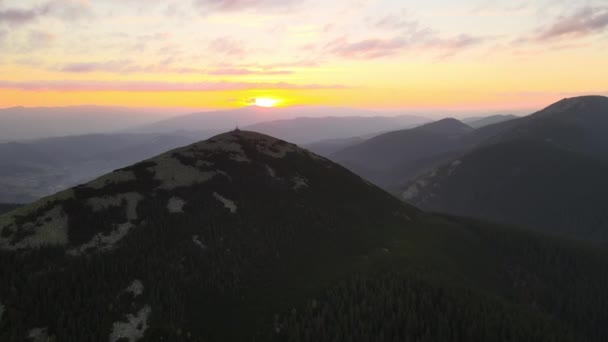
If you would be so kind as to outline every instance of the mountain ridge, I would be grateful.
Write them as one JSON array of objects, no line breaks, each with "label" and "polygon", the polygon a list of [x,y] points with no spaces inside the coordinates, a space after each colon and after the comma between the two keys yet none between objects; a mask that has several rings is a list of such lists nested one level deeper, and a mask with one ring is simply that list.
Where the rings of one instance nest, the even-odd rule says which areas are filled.
[{"label": "mountain ridge", "polygon": [[603,175],[606,171],[608,156],[608,139],[605,133],[608,129],[608,98],[599,96],[587,96],[562,100],[527,117],[484,128],[473,137],[481,143],[416,178],[400,189],[402,198],[428,210],[439,211],[459,215],[479,217],[505,223],[523,225],[550,232],[599,241],[605,241],[608,237],[604,226],[608,219],[604,214],[607,209],[602,206],[602,200],[595,195],[608,188]]},{"label": "mountain ridge", "polygon": [[[390,132],[374,137],[363,142],[330,155],[331,159],[340,163],[375,183],[382,186],[390,186],[398,183],[399,175],[394,178],[390,176],[395,168],[401,169],[398,166],[416,164],[419,160],[421,165],[426,165],[429,159],[433,165],[433,158],[454,152],[460,149],[458,138],[474,130],[472,128],[453,118],[449,118],[414,128]],[[412,167],[412,175],[416,174],[421,166]]]}]

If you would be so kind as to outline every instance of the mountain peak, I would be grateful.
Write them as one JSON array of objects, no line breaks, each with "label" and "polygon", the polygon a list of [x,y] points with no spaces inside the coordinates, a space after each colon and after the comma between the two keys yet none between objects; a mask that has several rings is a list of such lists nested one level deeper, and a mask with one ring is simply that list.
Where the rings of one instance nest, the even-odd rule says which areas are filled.
[{"label": "mountain peak", "polygon": [[565,98],[549,106],[533,115],[539,117],[552,116],[556,115],[577,116],[600,113],[604,114],[608,113],[608,97],[597,95],[590,95],[588,96],[584,96],[569,98]]},{"label": "mountain peak", "polygon": [[206,140],[168,152],[169,153],[183,153],[188,154],[192,152],[207,152],[197,154],[198,159],[203,159],[209,154],[225,153],[231,156],[235,161],[246,161],[250,160],[246,151],[255,151],[265,155],[277,158],[281,158],[290,153],[302,153],[312,157],[318,157],[310,152],[295,145],[273,137],[268,135],[252,131],[241,130],[237,129],[214,136]]},{"label": "mountain peak", "polygon": [[[256,204],[254,198],[266,197],[287,198],[299,203],[301,195],[316,189],[319,196],[325,196],[325,190],[333,187],[340,188],[348,184],[366,197],[372,192],[378,196],[385,197],[380,190],[364,182],[358,177],[325,159],[295,145],[266,135],[250,131],[234,130],[184,147],[178,148],[125,168],[120,169],[89,182],[48,197],[0,217],[0,250],[30,249],[48,245],[64,248],[68,255],[76,256],[91,252],[101,252],[114,249],[133,232],[146,226],[152,208],[155,215],[178,215],[182,213],[195,215],[198,209],[209,215],[239,215],[243,212],[254,212],[262,208],[270,213],[274,208],[267,204]],[[349,194],[335,200],[344,201]],[[344,191],[335,192],[342,196]]]},{"label": "mountain peak", "polygon": [[465,133],[469,132],[473,130],[473,128],[456,119],[452,118],[446,118],[415,128],[421,130],[437,133],[443,133],[441,134],[450,133]]},{"label": "mountain peak", "polygon": [[593,102],[599,102],[608,103],[608,97],[601,95],[585,95],[583,96],[573,97],[569,98],[565,98],[557,102],[557,103],[568,102],[572,103]]}]

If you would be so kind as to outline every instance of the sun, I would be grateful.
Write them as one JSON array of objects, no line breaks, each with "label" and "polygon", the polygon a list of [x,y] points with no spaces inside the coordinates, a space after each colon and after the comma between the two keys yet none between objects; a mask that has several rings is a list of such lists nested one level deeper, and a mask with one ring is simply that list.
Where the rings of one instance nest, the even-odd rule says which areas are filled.
[{"label": "sun", "polygon": [[281,102],[281,101],[277,99],[267,98],[256,98],[254,104],[254,105],[267,108],[274,107],[279,103]]}]

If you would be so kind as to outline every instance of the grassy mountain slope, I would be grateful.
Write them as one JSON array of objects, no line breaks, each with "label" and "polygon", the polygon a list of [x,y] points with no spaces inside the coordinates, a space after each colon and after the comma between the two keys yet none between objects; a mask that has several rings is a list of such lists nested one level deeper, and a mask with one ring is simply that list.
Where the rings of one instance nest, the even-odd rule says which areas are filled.
[{"label": "grassy mountain slope", "polygon": [[608,258],[603,250],[520,231],[457,218],[429,215],[405,204],[334,163],[288,143],[256,133],[236,131],[166,153],[0,216],[0,340],[21,341],[26,336],[47,336],[62,341],[170,340],[175,341],[489,341],[604,341],[608,336],[607,313]]},{"label": "grassy mountain slope", "polygon": [[608,164],[554,147],[550,144],[525,141],[513,141],[480,148],[436,169],[426,177],[422,177],[408,187],[402,195],[405,200],[415,203],[424,209],[466,216],[472,216],[564,234],[596,240],[608,240],[608,207],[602,196],[608,189]]}]

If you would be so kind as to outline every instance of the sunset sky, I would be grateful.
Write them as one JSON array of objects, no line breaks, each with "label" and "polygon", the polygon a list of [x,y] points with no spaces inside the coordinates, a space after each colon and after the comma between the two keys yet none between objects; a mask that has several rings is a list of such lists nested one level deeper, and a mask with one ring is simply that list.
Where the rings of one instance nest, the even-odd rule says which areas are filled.
[{"label": "sunset sky", "polygon": [[0,0],[0,106],[57,106],[87,104],[101,105],[224,108],[245,106],[262,97],[270,105],[313,105],[342,106],[380,109],[439,109],[511,110],[541,107],[561,98],[585,94],[608,94],[608,2],[604,0],[492,1],[484,0],[100,0]]}]

